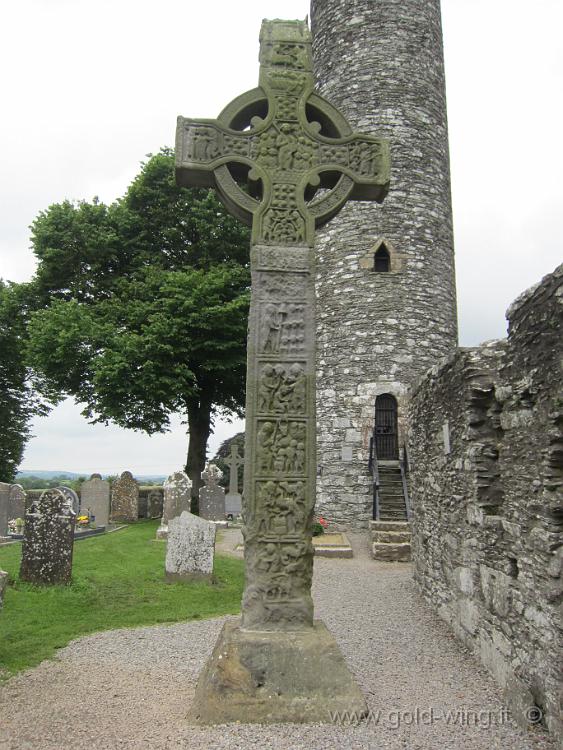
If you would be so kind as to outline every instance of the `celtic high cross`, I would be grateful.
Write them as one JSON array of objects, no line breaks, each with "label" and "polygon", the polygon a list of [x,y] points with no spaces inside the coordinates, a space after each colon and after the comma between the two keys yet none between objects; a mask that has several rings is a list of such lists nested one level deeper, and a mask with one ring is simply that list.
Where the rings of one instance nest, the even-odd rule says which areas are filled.
[{"label": "celtic high cross", "polygon": [[355,134],[337,110],[314,92],[310,33],[304,21],[264,21],[261,29],[259,87],[236,98],[213,120],[178,119],[176,150],[176,176],[182,186],[214,186],[230,211],[252,226],[251,256],[252,294],[248,340],[244,510],[246,584],[242,608],[243,631],[302,630],[313,625],[311,524],[315,500],[315,378],[314,229],[335,216],[348,199],[383,201],[389,182],[388,143],[373,136]]}]

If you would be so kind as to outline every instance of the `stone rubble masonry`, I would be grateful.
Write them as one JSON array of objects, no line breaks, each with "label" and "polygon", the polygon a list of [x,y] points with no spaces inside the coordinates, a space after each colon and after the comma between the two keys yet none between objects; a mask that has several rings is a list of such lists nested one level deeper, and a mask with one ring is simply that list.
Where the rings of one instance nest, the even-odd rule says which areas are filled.
[{"label": "stone rubble masonry", "polygon": [[111,509],[110,520],[116,522],[133,522],[138,520],[139,515],[138,511],[139,507],[139,488],[138,484],[129,471],[124,471],[118,480],[113,483],[111,495]]},{"label": "stone rubble masonry", "polygon": [[67,584],[71,582],[75,518],[70,499],[66,498],[63,492],[58,489],[50,489],[43,492],[39,498],[32,500],[26,510],[20,576],[22,580],[38,585]]},{"label": "stone rubble masonry", "polygon": [[105,526],[109,523],[110,500],[110,482],[102,479],[101,475],[96,473],[91,475],[90,479],[82,483],[80,490],[81,500],[81,508],[83,512],[89,511],[95,518],[95,522],[97,526]]},{"label": "stone rubble masonry", "polygon": [[216,525],[184,510],[179,517],[169,519],[168,526],[167,548],[165,565],[167,579],[173,581],[189,581],[197,579],[210,579],[213,572],[214,552]]},{"label": "stone rubble masonry", "polygon": [[[317,511],[329,520],[366,528],[371,517],[372,489],[368,466],[369,439],[373,429],[375,397],[382,393],[392,393],[398,400],[400,440],[404,439],[407,389],[416,379],[456,347],[457,335],[453,240],[440,0],[311,0],[313,50],[319,92],[341,110],[354,129],[388,138],[391,145],[391,181],[389,193],[382,206],[350,201],[339,215],[317,233],[317,372],[318,476]],[[377,274],[373,269],[373,254],[382,239],[391,255],[391,272]]]},{"label": "stone rubble masonry", "polygon": [[468,648],[472,649],[506,691],[506,700],[516,719],[527,724],[523,709],[538,705],[551,732],[563,733],[560,710],[563,687],[560,670],[563,641],[561,610],[563,599],[563,414],[561,392],[563,265],[515,301],[508,311],[509,331],[507,340],[486,343],[475,349],[462,349],[433,369],[414,387],[409,412],[409,455],[415,578],[422,593]]}]

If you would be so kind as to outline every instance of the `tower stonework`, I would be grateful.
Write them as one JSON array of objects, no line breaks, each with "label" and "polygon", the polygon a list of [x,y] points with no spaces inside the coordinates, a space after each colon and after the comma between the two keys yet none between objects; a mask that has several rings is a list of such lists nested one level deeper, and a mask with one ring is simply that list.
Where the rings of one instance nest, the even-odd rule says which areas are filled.
[{"label": "tower stonework", "polygon": [[320,230],[316,235],[318,484],[317,510],[334,521],[365,527],[372,516],[372,479],[368,471],[369,443],[373,430],[376,396],[389,393],[397,399],[399,451],[404,442],[407,390],[415,379],[457,346],[457,328],[453,236],[440,0],[312,0],[311,15],[314,60],[318,90],[341,110],[354,129],[388,138],[391,150],[391,183],[386,203],[376,209],[368,203],[348,203],[334,221]]}]

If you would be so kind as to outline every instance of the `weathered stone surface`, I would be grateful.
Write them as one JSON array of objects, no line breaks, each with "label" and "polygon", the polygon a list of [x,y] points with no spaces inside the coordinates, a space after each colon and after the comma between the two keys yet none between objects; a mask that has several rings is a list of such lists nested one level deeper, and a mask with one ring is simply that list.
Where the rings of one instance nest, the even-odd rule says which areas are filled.
[{"label": "weathered stone surface", "polygon": [[389,562],[409,562],[411,559],[411,543],[374,542],[372,545],[372,557],[377,560]]},{"label": "weathered stone surface", "polygon": [[0,570],[0,610],[2,610],[4,601],[4,597],[8,582],[8,573],[4,571]]},{"label": "weathered stone surface", "polygon": [[334,639],[322,623],[316,620],[313,627],[299,632],[267,632],[245,631],[233,623],[225,623],[213,653],[200,676],[189,718],[193,723],[208,724],[236,722],[246,723],[305,722],[331,723],[330,712],[344,711],[356,712],[359,717],[366,713],[367,706],[347,667]]},{"label": "weathered stone surface", "polygon": [[[563,289],[563,265],[518,299],[508,310],[509,332],[507,341],[490,342],[474,349],[463,349],[426,374],[416,387],[411,401],[409,447],[413,512],[413,554],[415,577],[423,594],[446,619],[460,639],[476,653],[506,691],[506,698],[513,717],[523,727],[529,723],[525,710],[539,705],[547,726],[556,734],[563,732],[558,703],[563,686],[560,670],[563,636],[561,626],[563,538],[561,489],[563,485],[563,413],[561,409]],[[448,420],[450,453],[444,454],[443,423]]]},{"label": "weathered stone surface", "polygon": [[164,487],[152,487],[147,494],[147,506],[146,517],[150,519],[161,518],[163,514],[164,500]]},{"label": "weathered stone surface", "polygon": [[27,495],[22,486],[18,484],[12,484],[10,490],[8,520],[23,519],[25,514],[25,508]]},{"label": "weathered stone surface", "polygon": [[201,518],[213,521],[225,521],[225,493],[224,488],[219,485],[222,475],[221,471],[215,464],[209,463],[202,475],[202,479],[204,484],[199,490],[199,511]]},{"label": "weathered stone surface", "polygon": [[11,484],[0,482],[0,537],[6,537],[8,533],[9,507]]},{"label": "weathered stone surface", "polygon": [[77,493],[73,489],[66,486],[61,486],[56,489],[62,492],[64,496],[70,503],[73,511],[75,515],[78,515],[80,508],[80,499]]},{"label": "weathered stone surface", "polygon": [[[398,399],[399,445],[405,439],[407,390],[410,384],[457,345],[455,276],[440,1],[311,0],[314,65],[319,92],[339,108],[353,127],[389,138],[392,144],[392,187],[382,207],[367,203],[348,202],[335,220],[318,231],[316,239],[317,337],[317,391],[318,453],[317,512],[334,522],[365,528],[372,516],[372,483],[368,472],[369,438],[374,426],[374,406],[377,395],[391,393]],[[390,255],[389,272],[376,272],[373,258],[383,242]]]},{"label": "weathered stone surface", "polygon": [[[376,137],[356,134],[335,108],[313,92],[311,35],[304,21],[263,21],[261,30],[259,88],[239,97],[224,109],[217,121],[178,120],[176,158],[178,183],[189,186],[214,184],[229,209],[252,226],[251,270],[252,289],[248,339],[244,500],[246,584],[242,606],[242,629],[247,632],[313,630],[311,522],[315,497],[316,466],[315,435],[315,345],[314,230],[333,217],[350,198],[383,201],[389,185],[389,144]],[[239,187],[225,163],[240,162],[248,173],[248,191]],[[283,711],[284,700],[278,693],[270,714],[291,719],[291,712]],[[321,671],[323,662],[319,651],[312,652],[309,673]],[[260,199],[252,198],[258,179],[263,187]],[[335,675],[331,684],[333,695],[342,689]],[[265,660],[273,664],[276,658],[265,650]],[[307,715],[306,711],[293,710],[295,717]],[[218,705],[214,721],[221,721]],[[251,720],[260,720],[256,711]]]},{"label": "weathered stone surface", "polygon": [[133,522],[138,520],[139,487],[138,484],[129,471],[124,471],[121,475],[119,479],[114,482],[111,489],[111,510],[110,519],[115,522]]},{"label": "weathered stone surface", "polygon": [[180,516],[185,511],[190,512],[192,482],[186,474],[181,470],[170,475],[164,483],[164,491],[163,508],[161,524],[156,535],[158,539],[166,539],[168,534],[168,523],[170,519]]},{"label": "weathered stone surface", "polygon": [[82,483],[81,488],[81,507],[83,512],[89,512],[93,517],[97,526],[105,526],[109,523],[110,503],[110,484],[108,480],[103,480],[100,474],[95,473],[91,475],[90,479]]},{"label": "weathered stone surface", "polygon": [[51,489],[43,492],[38,499],[33,499],[26,510],[20,574],[20,579],[39,585],[66,584],[71,582],[75,516],[72,507],[72,500],[68,499],[59,489]]},{"label": "weathered stone surface", "polygon": [[169,520],[168,527],[166,562],[166,578],[172,581],[187,581],[205,578],[210,579],[213,572],[214,551],[216,528],[214,524],[184,510],[180,516]]},{"label": "weathered stone surface", "polygon": [[229,490],[225,497],[225,512],[227,516],[237,517],[241,515],[242,509],[242,496],[239,492],[238,487],[238,475],[239,467],[244,465],[244,459],[239,454],[237,444],[232,444],[230,453],[225,462],[229,468]]}]

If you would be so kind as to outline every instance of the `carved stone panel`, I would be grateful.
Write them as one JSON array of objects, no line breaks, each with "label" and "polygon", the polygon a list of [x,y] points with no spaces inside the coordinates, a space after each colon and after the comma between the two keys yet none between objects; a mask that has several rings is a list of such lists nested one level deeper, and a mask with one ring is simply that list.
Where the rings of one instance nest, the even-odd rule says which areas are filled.
[{"label": "carved stone panel", "polygon": [[298,362],[269,362],[261,365],[259,372],[257,411],[262,414],[291,415],[306,415],[307,386],[306,365],[304,361]]},{"label": "carved stone panel", "polygon": [[272,420],[258,420],[255,470],[257,475],[304,475],[306,468],[306,457],[307,433],[306,421]]}]

